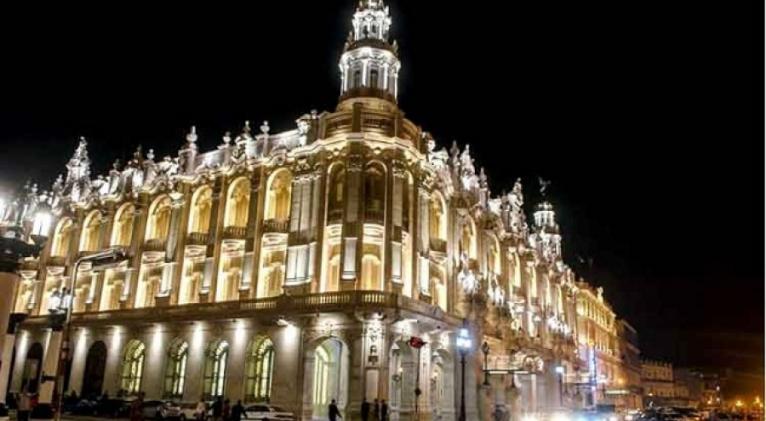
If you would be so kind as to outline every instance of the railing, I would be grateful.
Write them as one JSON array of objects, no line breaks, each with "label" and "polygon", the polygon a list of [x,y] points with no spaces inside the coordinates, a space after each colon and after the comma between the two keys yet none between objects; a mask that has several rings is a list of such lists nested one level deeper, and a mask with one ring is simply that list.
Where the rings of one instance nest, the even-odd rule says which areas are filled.
[{"label": "railing", "polygon": [[246,239],[247,228],[245,227],[233,226],[229,226],[224,228],[223,233],[223,237],[227,239]]},{"label": "railing", "polygon": [[207,245],[209,238],[209,233],[192,232],[187,235],[187,239],[186,241],[187,245],[196,245],[200,246]]},{"label": "railing", "polygon": [[[190,317],[201,319],[212,319],[238,317],[246,317],[254,312],[273,313],[277,315],[306,314],[337,311],[352,312],[359,310],[373,311],[391,308],[414,312],[431,317],[446,319],[450,322],[459,323],[457,319],[445,314],[442,310],[430,304],[392,293],[373,291],[348,291],[317,294],[290,296],[285,295],[263,299],[170,306],[135,309],[118,310],[90,313],[78,313],[73,318],[74,323],[114,323],[114,319],[118,317],[121,321],[138,320],[146,321],[161,320],[186,319]],[[46,316],[29,318],[29,323],[45,323]]]},{"label": "railing", "polygon": [[289,219],[270,219],[264,221],[263,226],[264,233],[289,233]]},{"label": "railing", "polygon": [[430,249],[435,252],[446,253],[447,249],[447,244],[446,240],[435,238],[431,238],[430,241]]},{"label": "railing", "polygon": [[166,247],[167,241],[166,239],[150,239],[145,241],[143,251],[158,252],[165,251]]}]

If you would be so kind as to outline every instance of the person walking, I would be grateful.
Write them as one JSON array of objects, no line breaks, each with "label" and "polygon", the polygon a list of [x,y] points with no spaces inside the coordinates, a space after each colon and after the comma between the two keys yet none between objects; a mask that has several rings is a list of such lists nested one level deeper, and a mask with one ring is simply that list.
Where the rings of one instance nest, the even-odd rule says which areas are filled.
[{"label": "person walking", "polygon": [[340,418],[342,418],[342,417],[336,403],[336,399],[333,399],[329,405],[328,414],[329,421],[336,421]]},{"label": "person walking", "polygon": [[387,403],[385,399],[383,399],[381,403],[380,417],[380,421],[387,421],[389,408]]},{"label": "person walking", "polygon": [[214,421],[222,421],[222,417],[223,405],[222,397],[218,396],[220,397],[217,397],[212,406],[212,416]]},{"label": "person walking", "polygon": [[244,414],[244,408],[241,400],[238,400],[236,404],[232,407],[231,412],[231,416],[230,420],[233,421],[241,421],[242,417]]},{"label": "person walking", "polygon": [[229,399],[225,399],[223,405],[222,413],[222,417],[224,421],[228,421],[230,420],[231,410],[230,400]]},{"label": "person walking", "polygon": [[17,410],[17,417],[19,421],[28,421],[31,409],[31,399],[28,393],[25,391],[20,393],[18,397]]},{"label": "person walking", "polygon": [[369,421],[370,404],[365,397],[362,402],[361,407],[361,420],[364,421]]},{"label": "person walking", "polygon": [[195,414],[195,419],[198,421],[205,421],[206,416],[207,412],[207,405],[204,399],[204,395],[203,397],[200,397],[200,399],[197,404],[194,414]]},{"label": "person walking", "polygon": [[373,410],[373,418],[375,421],[379,421],[381,420],[380,415],[380,403],[378,399],[374,399]]}]

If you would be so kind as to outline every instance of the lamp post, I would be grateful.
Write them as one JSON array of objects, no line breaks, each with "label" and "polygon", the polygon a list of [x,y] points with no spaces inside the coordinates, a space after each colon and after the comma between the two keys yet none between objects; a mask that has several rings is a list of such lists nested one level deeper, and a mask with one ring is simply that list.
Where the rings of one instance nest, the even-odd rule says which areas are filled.
[{"label": "lamp post", "polygon": [[[46,242],[50,228],[51,218],[47,205],[47,195],[37,196],[36,188],[27,186],[13,203],[0,198],[0,225],[2,232],[0,239],[0,329],[7,329],[5,334],[0,336],[0,402],[5,402],[11,370],[10,366],[16,337],[16,327],[25,318],[27,314],[13,314],[14,293],[19,280],[19,269],[24,258],[35,257],[39,255]],[[24,225],[32,222],[32,233],[28,232]]]},{"label": "lamp post", "polygon": [[461,358],[461,401],[460,406],[459,421],[466,421],[465,394],[465,388],[466,356],[470,351],[472,347],[472,341],[468,330],[465,326],[466,324],[464,321],[464,327],[459,330],[456,341],[456,345]]},{"label": "lamp post", "polygon": [[484,355],[484,381],[483,385],[486,386],[490,386],[489,378],[488,361],[488,356],[490,351],[490,347],[488,343],[488,342],[485,341],[482,345],[482,352]]},{"label": "lamp post", "polygon": [[[61,409],[64,391],[63,388],[64,385],[63,378],[65,374],[65,365],[69,358],[69,348],[71,325],[72,300],[68,300],[65,296],[62,299],[62,306],[61,313],[52,314],[52,326],[57,323],[62,324],[58,326],[54,326],[54,331],[56,328],[63,329],[63,340],[59,342],[58,353],[58,363],[55,370],[56,374],[54,381],[54,388],[56,395],[56,409],[54,419],[57,421],[61,419]],[[127,253],[124,247],[116,247],[80,257],[74,264],[72,275],[69,279],[68,288],[69,294],[73,294],[76,279],[78,275],[79,267],[84,263],[91,263],[91,271],[102,271],[114,267],[118,265],[127,258]]]}]

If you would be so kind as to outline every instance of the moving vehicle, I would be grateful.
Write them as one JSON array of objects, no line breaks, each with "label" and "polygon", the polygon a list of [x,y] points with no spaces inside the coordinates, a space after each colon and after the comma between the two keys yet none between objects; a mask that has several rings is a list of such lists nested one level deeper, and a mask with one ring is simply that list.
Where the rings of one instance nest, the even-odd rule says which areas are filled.
[{"label": "moving vehicle", "polygon": [[175,420],[180,419],[181,414],[181,410],[180,406],[172,402],[168,401],[151,400],[143,402],[141,410],[144,418],[149,419],[163,420],[168,419],[173,419]]},{"label": "moving vehicle", "polygon": [[279,407],[267,404],[257,404],[246,407],[243,419],[249,421],[295,421],[296,419],[294,414]]}]

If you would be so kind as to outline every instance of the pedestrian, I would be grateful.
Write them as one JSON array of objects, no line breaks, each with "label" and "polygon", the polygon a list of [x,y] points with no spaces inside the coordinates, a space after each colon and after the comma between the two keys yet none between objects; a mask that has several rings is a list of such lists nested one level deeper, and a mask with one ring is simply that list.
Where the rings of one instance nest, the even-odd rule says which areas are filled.
[{"label": "pedestrian", "polygon": [[207,410],[207,406],[203,396],[199,400],[195,409],[195,413],[194,413],[196,421],[205,421]]},{"label": "pedestrian", "polygon": [[130,421],[143,421],[143,411],[142,411],[144,396],[144,392],[139,392],[138,397],[131,402],[130,409],[130,416],[129,414]]},{"label": "pedestrian", "polygon": [[378,399],[376,399],[378,398],[374,399],[373,410],[373,419],[377,421],[381,421],[380,414],[380,403]]},{"label": "pedestrian", "polygon": [[364,421],[369,421],[370,404],[364,396],[361,406],[361,420]]},{"label": "pedestrian", "polygon": [[217,397],[212,406],[212,416],[214,421],[222,421],[223,402],[221,396]]},{"label": "pedestrian", "polygon": [[238,400],[236,404],[232,407],[231,412],[231,416],[230,420],[233,421],[241,421],[242,417],[244,414],[244,408],[241,400]]},{"label": "pedestrian", "polygon": [[229,399],[225,399],[223,405],[222,413],[222,417],[224,421],[230,421],[231,409],[230,401]]},{"label": "pedestrian", "polygon": [[28,393],[25,391],[21,393],[20,392],[17,407],[17,417],[19,421],[28,421],[30,412],[32,408],[31,407],[31,399]]},{"label": "pedestrian", "polygon": [[383,399],[381,403],[380,417],[380,421],[387,421],[388,417],[388,412],[389,410],[388,405],[385,399]]},{"label": "pedestrian", "polygon": [[338,408],[336,404],[336,400],[334,398],[329,405],[328,415],[329,421],[336,421],[340,418],[342,418],[342,417]]}]

